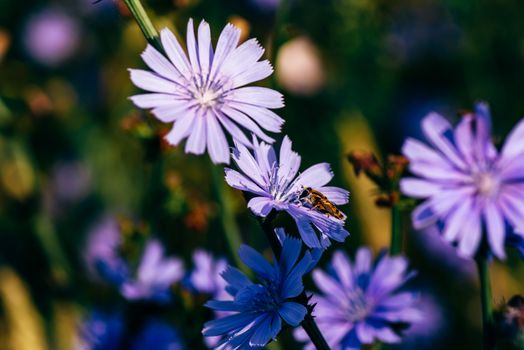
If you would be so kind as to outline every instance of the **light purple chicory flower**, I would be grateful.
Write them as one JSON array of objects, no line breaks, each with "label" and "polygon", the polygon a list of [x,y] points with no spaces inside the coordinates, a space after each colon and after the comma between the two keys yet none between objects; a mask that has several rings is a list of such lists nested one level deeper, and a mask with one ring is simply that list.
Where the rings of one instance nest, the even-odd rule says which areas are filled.
[{"label": "light purple chicory flower", "polygon": [[[253,155],[243,144],[237,143],[233,154],[233,158],[241,172],[229,168],[225,169],[227,183],[234,188],[256,195],[248,202],[248,206],[255,215],[265,218],[272,210],[285,211],[295,220],[300,234],[305,244],[312,248],[325,248],[330,245],[330,238],[342,243],[349,234],[344,228],[345,220],[338,219],[333,216],[323,213],[301,201],[300,196],[304,189],[309,187],[322,193],[334,204],[339,205],[347,203],[349,194],[346,190],[336,187],[325,186],[334,176],[328,163],[321,163],[311,166],[297,176],[301,161],[301,157],[291,149],[292,143],[287,136],[283,139],[278,160],[273,147],[263,142],[258,142],[255,137],[253,141],[254,147]],[[320,240],[317,234],[314,227],[320,232]]]},{"label": "light purple chicory flower", "polygon": [[126,299],[133,300],[150,300],[162,303],[169,302],[170,298],[169,288],[173,284],[181,280],[184,275],[183,261],[172,257],[166,258],[164,255],[164,250],[161,243],[157,240],[151,240],[147,244],[138,268],[136,278],[128,279],[120,288],[122,294]]},{"label": "light purple chicory flower", "polygon": [[219,298],[223,295],[227,294],[225,290],[226,283],[221,276],[221,274],[227,267],[227,263],[225,259],[216,259],[208,252],[204,250],[198,249],[193,254],[194,269],[191,273],[189,279],[192,287],[200,293],[209,294],[215,298]]},{"label": "light purple chicory flower", "polygon": [[[204,250],[198,249],[193,254],[194,269],[189,276],[189,281],[193,289],[200,293],[204,293],[209,295],[216,300],[232,300],[231,295],[226,290],[227,282],[222,278],[221,274],[227,269],[227,261],[224,259],[216,259],[208,252]],[[222,338],[221,336],[216,336],[212,337],[204,337],[204,341],[209,348],[214,348],[215,346]],[[231,312],[221,311],[215,311],[215,317],[218,318],[227,316]]]},{"label": "light purple chicory flower", "polygon": [[216,51],[213,51],[209,26],[204,20],[199,24],[196,40],[191,18],[187,27],[187,48],[189,59],[174,35],[167,29],[162,30],[160,36],[167,58],[149,44],[141,57],[153,72],[142,70],[131,69],[131,79],[135,85],[151,93],[132,96],[131,99],[138,107],[152,109],[152,113],[161,121],[175,124],[165,138],[171,145],[178,145],[183,139],[187,138],[185,149],[186,153],[203,154],[207,148],[213,163],[229,163],[230,157],[229,147],[223,129],[229,133],[234,140],[247,146],[252,146],[241,127],[255,134],[267,142],[275,141],[264,133],[263,129],[273,132],[280,132],[284,120],[269,109],[284,107],[282,95],[276,91],[262,87],[245,87],[245,85],[266,78],[274,72],[268,60],[259,61],[265,51],[255,39],[248,40],[237,47],[240,37],[240,30],[229,23],[221,33],[216,46]]},{"label": "light purple chicory flower", "polygon": [[[376,263],[372,265],[372,252],[367,248],[360,248],[357,252],[355,262],[352,263],[344,252],[338,250],[334,253],[328,273],[316,268],[312,276],[316,285],[323,294],[314,294],[311,303],[316,304],[313,313],[318,326],[331,348],[335,350],[361,349],[363,344],[371,344],[377,340],[386,343],[397,343],[401,341],[401,337],[394,329],[395,325],[405,324],[409,325],[419,320],[421,315],[417,307],[417,297],[414,293],[402,290],[406,282],[415,274],[408,272],[408,260],[400,255],[392,257],[383,255],[377,259]],[[297,339],[303,341],[308,341],[308,337],[302,329],[296,329],[294,334]],[[305,346],[306,350],[314,349],[314,345],[310,343]]]},{"label": "light purple chicory flower", "polygon": [[56,66],[73,56],[79,46],[81,38],[81,30],[78,23],[74,18],[66,14],[63,10],[56,8],[49,8],[30,17],[25,27],[23,41],[25,48],[30,56],[39,63],[49,66]]},{"label": "light purple chicory flower", "polygon": [[106,216],[100,220],[89,230],[86,243],[86,248],[84,252],[84,259],[88,269],[92,276],[99,280],[107,281],[118,286],[124,282],[129,273],[127,264],[117,252],[121,243],[120,229],[117,220],[112,216]]},{"label": "light purple chicory flower", "polygon": [[437,223],[443,224],[442,234],[448,242],[458,242],[458,251],[461,256],[470,257],[475,255],[484,236],[491,252],[500,259],[505,259],[504,244],[509,233],[505,226],[524,227],[524,120],[520,122],[510,134],[500,152],[496,149],[491,140],[491,119],[488,105],[484,103],[476,103],[474,112],[466,115],[454,129],[445,118],[436,113],[431,113],[422,121],[422,129],[430,145],[410,138],[403,145],[403,154],[410,160],[410,171],[418,177],[404,178],[400,183],[402,192],[410,197],[426,199],[423,203],[414,210],[412,218],[414,227],[418,229]]}]

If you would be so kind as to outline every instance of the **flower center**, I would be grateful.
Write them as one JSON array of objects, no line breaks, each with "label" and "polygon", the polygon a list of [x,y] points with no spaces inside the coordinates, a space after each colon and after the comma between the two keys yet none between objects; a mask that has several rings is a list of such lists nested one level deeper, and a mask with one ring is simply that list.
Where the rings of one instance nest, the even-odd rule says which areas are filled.
[{"label": "flower center", "polygon": [[475,185],[479,194],[483,196],[488,197],[492,196],[498,192],[499,184],[499,180],[493,176],[493,174],[486,172],[477,174],[474,178]]},{"label": "flower center", "polygon": [[252,309],[263,312],[271,311],[277,309],[281,303],[278,291],[278,286],[271,282],[272,281],[267,281],[257,292],[253,297],[252,304]]},{"label": "flower center", "polygon": [[363,291],[359,288],[355,289],[355,290],[348,292],[347,307],[346,305],[347,317],[348,321],[353,322],[359,321],[364,319],[368,316],[371,311],[373,307],[366,297]]},{"label": "flower center", "polygon": [[208,108],[212,107],[217,104],[217,99],[219,95],[217,92],[210,90],[206,90],[204,91],[196,94],[195,98],[202,107]]}]

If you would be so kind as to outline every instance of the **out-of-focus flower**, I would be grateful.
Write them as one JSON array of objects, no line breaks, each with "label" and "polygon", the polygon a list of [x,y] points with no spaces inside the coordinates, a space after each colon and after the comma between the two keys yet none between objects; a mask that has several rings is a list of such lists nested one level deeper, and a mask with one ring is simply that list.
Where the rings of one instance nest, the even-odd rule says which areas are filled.
[{"label": "out-of-focus flower", "polygon": [[168,324],[159,320],[151,319],[146,322],[141,332],[134,340],[132,346],[132,350],[182,350],[185,348],[178,332]]},{"label": "out-of-focus flower", "polygon": [[448,322],[443,308],[439,303],[439,300],[432,295],[430,290],[424,290],[421,295],[416,306],[421,315],[420,319],[412,323],[408,329],[403,333],[402,350],[415,350],[431,348],[435,348],[435,342],[445,337],[444,335],[451,327]]},{"label": "out-of-focus flower", "polygon": [[121,240],[119,224],[115,218],[111,216],[107,216],[94,225],[88,234],[84,256],[87,266],[91,273],[99,279],[105,280],[118,285],[122,284],[128,275],[128,266],[118,253],[118,250],[121,244]]},{"label": "out-of-focus flower", "polygon": [[323,67],[319,52],[315,45],[306,37],[300,37],[292,40],[283,45],[280,49],[276,61],[276,75],[279,83],[287,90],[298,95],[311,95],[318,91],[325,83],[324,67]]},{"label": "out-of-focus flower", "polygon": [[124,297],[130,300],[142,300],[142,299],[164,303],[170,301],[170,287],[175,283],[181,280],[185,274],[182,260],[172,257],[168,258],[164,257],[164,250],[161,243],[156,240],[148,241],[136,274],[136,278],[128,279],[121,287],[121,292]]},{"label": "out-of-focus flower", "polygon": [[86,165],[79,162],[65,162],[67,163],[62,163],[55,166],[52,177],[51,184],[58,199],[67,202],[72,202],[80,199],[88,193],[91,187],[91,175],[89,170]]},{"label": "out-of-focus flower", "polygon": [[[340,188],[325,186],[334,176],[328,163],[320,163],[312,166],[296,176],[301,162],[301,157],[291,149],[292,143],[286,135],[282,143],[278,161],[273,147],[263,142],[259,142],[254,138],[254,150],[253,155],[243,144],[237,143],[232,156],[242,173],[228,168],[225,169],[227,183],[237,189],[257,195],[248,202],[248,206],[256,216],[265,217],[273,210],[285,211],[295,220],[302,238],[306,245],[313,248],[325,248],[330,245],[330,238],[342,243],[349,234],[344,228],[345,216],[334,206],[348,203],[349,192]],[[316,191],[329,202],[338,217],[330,214],[318,202],[312,203],[307,195],[307,188]],[[320,241],[317,235],[313,227],[320,231]]]},{"label": "out-of-focus flower", "polygon": [[[322,333],[333,350],[354,349],[359,349],[365,344],[371,344],[376,340],[386,343],[397,343],[401,341],[399,330],[420,319],[421,315],[416,305],[417,298],[413,293],[401,290],[414,273],[408,273],[408,260],[400,256],[390,257],[384,254],[372,266],[372,254],[368,248],[360,248],[357,253],[355,261],[352,265],[345,253],[338,251],[334,253],[328,273],[319,269],[313,270],[313,278],[317,287],[322,291],[323,295],[313,295],[312,302],[316,304],[313,314]],[[304,331],[296,329],[295,338],[304,341],[308,340]],[[311,343],[304,349],[315,349]]]},{"label": "out-of-focus flower", "polygon": [[225,295],[225,288],[226,284],[224,280],[220,275],[227,269],[227,263],[225,259],[214,259],[212,255],[208,252],[200,249],[194,252],[193,255],[194,270],[191,272],[189,280],[192,287],[200,293],[208,294],[212,296],[216,299],[221,299],[221,297]]},{"label": "out-of-focus flower", "polygon": [[94,310],[88,316],[81,325],[79,342],[75,348],[75,350],[111,350],[118,349],[122,341],[125,325],[120,313],[110,313]]},{"label": "out-of-focus flower", "polygon": [[248,246],[242,246],[239,251],[239,255],[243,262],[254,271],[260,282],[256,284],[251,281],[238,269],[229,266],[222,275],[227,283],[226,291],[233,296],[234,300],[209,301],[206,305],[217,311],[228,311],[234,314],[207,322],[204,326],[203,332],[204,336],[225,336],[218,344],[216,349],[243,349],[251,347],[262,347],[272,340],[276,338],[282,327],[282,320],[292,326],[298,326],[307,313],[306,307],[289,299],[296,297],[303,292],[302,276],[311,268],[312,259],[308,251],[300,261],[301,241],[287,237],[284,242],[280,260],[273,264],[268,263],[263,256]]},{"label": "out-of-focus flower", "polygon": [[415,228],[421,228],[438,222],[444,224],[443,237],[450,242],[458,242],[458,251],[461,256],[473,257],[478,249],[483,236],[482,231],[486,227],[486,240],[492,253],[500,259],[505,259],[506,223],[516,227],[524,227],[524,121],[520,122],[511,133],[501,151],[497,151],[491,140],[491,119],[488,105],[484,103],[476,103],[474,112],[465,115],[454,130],[448,121],[436,113],[429,114],[422,122],[422,129],[431,146],[413,139],[408,139],[403,146],[403,152],[410,162],[409,169],[419,178],[404,178],[401,182],[401,189],[407,196],[426,199],[413,213],[412,220]]},{"label": "out-of-focus flower", "polygon": [[150,319],[145,322],[139,330],[127,331],[125,321],[120,313],[108,313],[94,310],[83,323],[80,330],[80,338],[75,350],[112,350],[124,348],[124,344],[128,344],[126,349],[135,350],[180,350],[184,349],[182,341],[178,333],[173,327],[162,321],[154,319]]},{"label": "out-of-focus flower", "polygon": [[29,55],[39,63],[49,66],[55,66],[62,63],[73,55],[78,50],[81,35],[81,31],[77,22],[71,17],[59,9],[47,9],[30,18],[25,26],[24,35],[24,45]]},{"label": "out-of-focus flower", "polygon": [[192,20],[189,20],[187,30],[187,43],[189,59],[172,33],[167,28],[161,31],[161,40],[168,59],[149,44],[142,56],[145,62],[154,72],[131,69],[131,79],[135,85],[151,93],[132,96],[131,100],[140,108],[152,109],[152,113],[161,121],[174,124],[173,128],[165,137],[170,144],[177,145],[187,137],[185,149],[186,153],[203,154],[207,148],[213,163],[229,163],[230,156],[229,147],[223,129],[227,131],[235,141],[251,147],[251,143],[239,126],[248,130],[268,142],[274,141],[262,129],[273,132],[280,132],[284,120],[269,109],[283,107],[282,95],[276,91],[261,87],[243,87],[248,84],[268,77],[273,71],[268,60],[258,61],[265,51],[254,38],[237,47],[241,30],[228,23],[219,37],[215,52],[213,52],[209,25],[203,20],[198,29],[198,41],[196,40]]},{"label": "out-of-focus flower", "polygon": [[[220,276],[227,269],[227,263],[225,259],[214,259],[212,255],[208,252],[203,250],[196,250],[193,254],[194,269],[189,276],[189,284],[197,292],[210,295],[214,300],[231,300],[232,298],[230,294],[226,292],[226,281]],[[216,344],[223,338],[220,336],[210,337],[204,337],[204,341],[209,348],[215,348]],[[218,318],[226,316],[232,313],[225,311],[216,311],[214,315]]]}]

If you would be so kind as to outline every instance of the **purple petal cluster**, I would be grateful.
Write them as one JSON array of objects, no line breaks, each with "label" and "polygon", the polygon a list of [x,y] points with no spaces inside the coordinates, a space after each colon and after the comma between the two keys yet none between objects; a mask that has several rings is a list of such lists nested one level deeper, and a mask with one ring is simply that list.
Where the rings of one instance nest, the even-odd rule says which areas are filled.
[{"label": "purple petal cluster", "polygon": [[225,271],[227,267],[227,263],[225,259],[214,259],[210,253],[206,251],[198,249],[193,254],[194,269],[189,276],[189,280],[192,288],[201,293],[212,295],[215,298],[221,298],[225,293],[225,288],[226,284],[220,274]]},{"label": "purple petal cluster", "polygon": [[206,305],[214,310],[231,312],[230,315],[207,322],[204,326],[203,332],[204,336],[223,336],[222,340],[218,343],[216,349],[245,349],[251,347],[264,347],[267,343],[276,338],[282,327],[282,320],[292,326],[298,326],[307,313],[306,307],[292,300],[303,292],[304,288],[302,282],[303,275],[311,269],[312,260],[309,251],[299,260],[302,245],[299,240],[288,237],[284,240],[281,257],[278,262],[271,264],[260,254],[250,247],[243,245],[239,251],[239,255],[243,262],[254,271],[260,283],[253,283],[246,275],[236,268],[229,267],[221,274],[227,283],[226,290],[235,300],[210,300]]},{"label": "purple petal cluster", "polygon": [[204,20],[200,23],[196,37],[193,25],[193,20],[189,20],[187,28],[187,55],[173,34],[167,28],[161,31],[161,41],[167,57],[149,44],[141,56],[152,71],[131,69],[131,79],[135,85],[149,92],[131,97],[136,106],[149,109],[160,120],[166,123],[174,123],[173,128],[165,137],[170,144],[177,145],[186,138],[185,153],[202,154],[207,150],[214,163],[229,163],[230,153],[224,130],[236,141],[250,147],[251,143],[245,134],[245,130],[255,134],[267,142],[274,142],[264,131],[279,132],[284,120],[269,109],[284,107],[282,95],[276,91],[262,87],[246,87],[245,85],[264,79],[272,74],[273,70],[268,60],[259,61],[265,51],[254,38],[239,45],[241,30],[228,23],[220,35],[215,50],[213,50],[209,25]]},{"label": "purple petal cluster", "polygon": [[[319,269],[313,270],[313,278],[316,285],[322,294],[313,296],[312,302],[317,304],[313,312],[316,321],[322,333],[333,350],[361,349],[363,345],[379,341],[386,343],[398,343],[401,339],[400,335],[395,331],[394,326],[400,324],[411,324],[419,320],[421,315],[416,305],[417,297],[411,292],[401,290],[413,275],[408,270],[408,261],[404,257],[398,256],[392,257],[384,255],[377,259],[376,263],[372,265],[372,255],[370,250],[366,248],[360,248],[357,253],[353,264],[343,251],[336,251],[333,256],[330,267],[327,273]],[[295,338],[304,341],[308,341],[307,335],[300,328],[295,331]],[[315,349],[310,342],[304,349]]]},{"label": "purple petal cluster", "polygon": [[116,219],[108,215],[95,224],[88,234],[84,256],[87,267],[91,274],[99,280],[103,280],[119,286],[123,283],[129,274],[128,267],[124,260],[119,256],[118,251],[121,244],[120,228]]},{"label": "purple petal cluster", "polygon": [[[339,219],[335,217],[321,212],[303,203],[300,199],[300,195],[304,189],[309,187],[322,193],[328,200],[337,205],[347,204],[349,195],[348,191],[337,187],[325,186],[334,176],[328,163],[321,163],[311,166],[302,173],[298,174],[301,161],[301,157],[291,149],[292,143],[287,136],[283,139],[278,159],[272,146],[264,142],[258,142],[254,137],[253,146],[253,153],[242,144],[237,143],[233,153],[233,158],[240,171],[227,168],[225,170],[227,183],[234,188],[254,194],[253,198],[248,202],[248,206],[255,215],[265,218],[272,210],[285,211],[295,220],[301,236],[307,246],[313,248],[325,248],[330,245],[330,238],[342,243],[349,234],[344,228],[345,219]],[[316,229],[320,232],[320,239],[315,231]]]},{"label": "purple petal cluster", "polygon": [[505,258],[505,243],[509,231],[507,227],[524,228],[524,121],[520,122],[511,133],[500,151],[496,149],[491,139],[491,118],[488,105],[484,103],[477,103],[472,113],[465,115],[455,128],[443,117],[435,113],[430,114],[422,121],[422,129],[429,144],[413,139],[408,139],[403,146],[403,152],[410,162],[410,171],[418,177],[404,178],[401,182],[401,191],[411,197],[424,199],[423,203],[413,212],[412,220],[415,228],[421,228],[438,223],[443,227],[442,234],[447,241],[457,244],[460,256],[473,257],[484,238],[492,254],[501,259]]},{"label": "purple petal cluster", "polygon": [[182,260],[172,257],[166,258],[164,255],[164,250],[161,243],[155,239],[147,243],[146,247],[137,271],[136,277],[127,279],[120,289],[123,296],[129,300],[149,300],[162,303],[170,301],[170,287],[175,283],[181,280],[185,274]]}]

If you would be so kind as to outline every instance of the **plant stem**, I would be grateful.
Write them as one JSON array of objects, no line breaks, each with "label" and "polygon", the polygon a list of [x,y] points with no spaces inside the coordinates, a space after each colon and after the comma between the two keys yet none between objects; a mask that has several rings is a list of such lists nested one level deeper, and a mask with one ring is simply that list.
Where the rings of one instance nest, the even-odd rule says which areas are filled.
[{"label": "plant stem", "polygon": [[491,291],[488,264],[484,254],[479,254],[476,259],[480,283],[480,294],[482,313],[483,339],[483,350],[490,350],[494,349],[494,346],[492,338],[492,318]]},{"label": "plant stem", "polygon": [[244,265],[241,261],[237,253],[242,241],[239,229],[235,219],[232,206],[232,202],[228,197],[224,180],[224,175],[223,168],[215,165],[211,163],[211,175],[215,191],[220,205],[221,211],[220,216],[223,229],[228,244],[237,266],[245,271]]},{"label": "plant stem", "polygon": [[158,50],[162,51],[162,47],[158,33],[153,25],[144,8],[140,0],[124,0],[124,1],[140,28],[146,40]]},{"label": "plant stem", "polygon": [[[313,317],[310,312],[308,312],[301,324],[301,325],[315,346],[317,350],[330,350],[330,348],[318,327]],[[272,223],[273,219],[276,217],[276,211],[273,210],[265,219],[259,219],[260,223],[273,252],[276,258],[279,260],[282,252],[282,247],[275,232]],[[309,310],[310,308],[308,304],[308,298],[304,290],[298,297],[298,300]]]},{"label": "plant stem", "polygon": [[391,210],[391,238],[390,255],[396,255],[402,252],[402,241],[401,218],[401,213],[399,207],[393,203]]},{"label": "plant stem", "polygon": [[281,0],[278,8],[276,13],[273,34],[273,38],[270,49],[270,54],[273,64],[276,64],[276,58],[278,49],[287,39],[287,35],[283,25],[286,21],[289,16],[291,9],[291,4],[292,0]]}]

